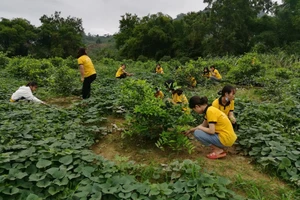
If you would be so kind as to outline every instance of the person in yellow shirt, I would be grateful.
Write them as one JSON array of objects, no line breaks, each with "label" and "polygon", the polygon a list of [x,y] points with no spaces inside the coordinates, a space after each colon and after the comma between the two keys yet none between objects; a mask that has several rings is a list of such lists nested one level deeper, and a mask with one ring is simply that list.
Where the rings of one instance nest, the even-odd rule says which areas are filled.
[{"label": "person in yellow shirt", "polygon": [[223,87],[222,92],[221,90],[218,94],[222,95],[221,96],[220,98],[214,100],[212,104],[212,106],[217,108],[221,111],[226,114],[232,123],[233,124],[237,123],[236,122],[236,119],[234,115],[234,101],[236,90],[235,88],[229,85],[227,85]]},{"label": "person in yellow shirt", "polygon": [[171,102],[174,104],[188,104],[188,101],[186,97],[183,93],[183,90],[179,88],[180,89],[173,90],[172,94],[172,98]]},{"label": "person in yellow shirt", "polygon": [[122,64],[121,67],[120,66],[116,73],[115,77],[120,79],[125,78],[128,76],[130,76],[134,75],[125,71],[126,67],[126,65],[124,64]]},{"label": "person in yellow shirt", "polygon": [[226,153],[224,149],[233,145],[237,138],[230,121],[225,113],[216,108],[212,106],[208,105],[208,101],[207,97],[192,96],[189,101],[189,107],[194,111],[199,114],[204,114],[204,121],[200,125],[185,132],[184,134],[187,135],[193,132],[196,139],[206,146],[210,146],[212,150],[206,157],[210,159],[215,159],[225,157]]},{"label": "person in yellow shirt", "polygon": [[157,64],[156,67],[156,73],[159,74],[164,74],[163,69],[160,64]]},{"label": "person in yellow shirt", "polygon": [[190,86],[194,88],[197,86],[197,80],[194,78],[196,77],[190,76],[189,80],[190,82]]},{"label": "person in yellow shirt", "polygon": [[222,77],[218,70],[214,68],[216,67],[215,66],[211,66],[210,69],[210,79],[214,81],[219,81],[217,82],[221,81]]},{"label": "person in yellow shirt", "polygon": [[79,67],[81,78],[82,83],[83,81],[82,92],[82,98],[85,99],[90,98],[91,84],[96,78],[96,71],[93,64],[91,59],[87,56],[86,49],[84,48],[80,48],[78,52],[78,57],[77,55]]},{"label": "person in yellow shirt", "polygon": [[159,88],[155,88],[155,92],[156,91],[154,95],[157,99],[158,98],[163,99],[164,98],[164,94]]},{"label": "person in yellow shirt", "polygon": [[209,69],[207,68],[209,67],[204,67],[202,74],[202,76],[208,79],[209,77],[210,79],[211,74]]}]

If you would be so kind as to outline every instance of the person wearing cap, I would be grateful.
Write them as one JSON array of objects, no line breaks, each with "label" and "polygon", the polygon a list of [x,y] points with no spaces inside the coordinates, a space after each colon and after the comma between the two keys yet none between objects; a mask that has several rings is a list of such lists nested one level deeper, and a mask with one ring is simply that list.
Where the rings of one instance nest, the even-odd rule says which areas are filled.
[{"label": "person wearing cap", "polygon": [[216,67],[215,66],[211,66],[210,69],[210,80],[217,81],[217,82],[221,81],[222,77],[218,70],[214,68]]},{"label": "person wearing cap", "polygon": [[38,86],[36,82],[30,82],[25,86],[23,86],[19,87],[17,91],[13,93],[10,99],[10,102],[19,102],[21,100],[25,100],[32,101],[32,102],[45,104],[47,104],[36,97],[34,96],[32,92],[36,91]]},{"label": "person wearing cap", "polygon": [[80,73],[81,77],[81,81],[83,82],[82,89],[82,98],[85,99],[89,98],[90,96],[91,86],[92,82],[96,79],[96,71],[91,59],[87,56],[86,49],[84,48],[80,48],[77,55]]},{"label": "person wearing cap", "polygon": [[120,79],[125,78],[128,76],[131,76],[134,75],[125,71],[126,67],[126,65],[124,64],[122,64],[117,71],[115,77]]},{"label": "person wearing cap", "polygon": [[157,64],[156,67],[156,73],[159,74],[164,74],[163,69],[160,64]]},{"label": "person wearing cap", "polygon": [[203,114],[204,118],[203,122],[199,126],[192,128],[184,133],[186,135],[193,133],[196,139],[200,141],[203,145],[211,147],[212,152],[205,156],[210,159],[215,159],[224,157],[227,155],[225,149],[233,145],[237,138],[230,121],[226,114],[214,107],[209,105],[207,97],[192,96],[189,101],[189,107],[194,111],[199,114]]},{"label": "person wearing cap", "polygon": [[155,91],[154,96],[157,98],[163,99],[164,98],[164,94],[159,88],[155,88],[156,93]]}]

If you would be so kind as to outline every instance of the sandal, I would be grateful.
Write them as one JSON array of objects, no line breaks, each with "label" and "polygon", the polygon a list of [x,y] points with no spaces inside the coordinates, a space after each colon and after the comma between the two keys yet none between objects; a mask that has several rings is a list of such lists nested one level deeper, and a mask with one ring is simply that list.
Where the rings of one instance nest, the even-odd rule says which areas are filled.
[{"label": "sandal", "polygon": [[226,152],[223,151],[222,153],[218,154],[215,153],[217,152],[213,152],[207,155],[206,157],[210,159],[216,159],[226,157],[227,153],[226,155]]}]

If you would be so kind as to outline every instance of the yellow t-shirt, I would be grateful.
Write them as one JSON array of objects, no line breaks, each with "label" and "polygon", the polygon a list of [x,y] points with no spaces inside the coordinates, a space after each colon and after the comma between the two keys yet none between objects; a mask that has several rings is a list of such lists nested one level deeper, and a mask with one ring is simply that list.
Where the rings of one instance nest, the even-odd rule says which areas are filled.
[{"label": "yellow t-shirt", "polygon": [[184,94],[178,95],[177,93],[173,93],[175,94],[172,94],[172,102],[175,104],[180,103],[184,104],[188,104],[188,101],[185,95]]},{"label": "yellow t-shirt", "polygon": [[163,68],[161,66],[160,68],[156,67],[156,73],[161,74],[165,73],[163,72]]},{"label": "yellow t-shirt", "polygon": [[84,69],[84,76],[85,78],[90,76],[94,74],[96,74],[96,72],[93,64],[91,60],[87,55],[84,55],[78,58],[78,63],[79,65],[83,65]]},{"label": "yellow t-shirt", "polygon": [[205,118],[209,124],[212,123],[216,124],[215,125],[215,131],[218,135],[219,134],[220,141],[223,145],[228,147],[233,145],[237,138],[237,137],[234,131],[231,123],[228,117],[223,112],[216,108],[212,106],[209,106],[205,112]]},{"label": "yellow t-shirt", "polygon": [[214,100],[212,104],[213,107],[217,108],[227,115],[228,116],[229,116],[229,112],[233,112],[234,110],[234,100],[230,101],[225,105],[222,104],[222,100],[221,97],[219,98]]},{"label": "yellow t-shirt", "polygon": [[164,95],[162,91],[159,91],[155,93],[155,97],[163,99],[164,97]]},{"label": "yellow t-shirt", "polygon": [[120,77],[123,73],[123,68],[121,67],[120,66],[116,73],[115,77]]},{"label": "yellow t-shirt", "polygon": [[192,87],[196,87],[197,83],[196,79],[194,78],[196,77],[190,77],[190,82]]},{"label": "yellow t-shirt", "polygon": [[222,77],[216,68],[213,72],[215,73],[215,77],[218,79],[222,79]]},{"label": "yellow t-shirt", "polygon": [[210,72],[205,72],[207,73],[203,73],[202,76],[208,78],[212,75],[211,74]]}]

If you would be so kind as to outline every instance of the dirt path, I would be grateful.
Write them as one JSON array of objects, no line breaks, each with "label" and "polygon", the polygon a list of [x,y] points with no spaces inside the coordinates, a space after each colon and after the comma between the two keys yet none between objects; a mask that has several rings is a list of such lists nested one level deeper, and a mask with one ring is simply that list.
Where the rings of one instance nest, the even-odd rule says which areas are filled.
[{"label": "dirt path", "polygon": [[[195,138],[192,142],[196,145],[195,151],[191,154],[184,152],[163,151],[157,148],[153,142],[138,141],[134,139],[122,138],[121,135],[121,131],[115,131],[111,134],[109,134],[104,137],[97,143],[91,147],[94,152],[106,158],[117,162],[121,160],[130,160],[140,164],[154,165],[167,164],[176,160],[181,161],[187,159],[197,161],[204,170],[205,171],[212,171],[221,176],[227,177],[235,183],[242,181],[253,183],[255,187],[258,186],[258,187],[262,186],[261,190],[265,193],[276,193],[284,191],[289,187],[285,183],[275,177],[272,177],[262,172],[259,168],[252,164],[250,158],[239,155],[234,151],[234,147],[229,149],[226,157],[221,159],[215,160],[207,159],[205,156],[210,152],[209,148],[202,146]],[[122,126],[123,119],[107,118],[109,119],[109,123],[117,125],[118,127]],[[236,191],[242,194],[245,191],[239,191]],[[273,198],[277,200],[282,198]]]}]

